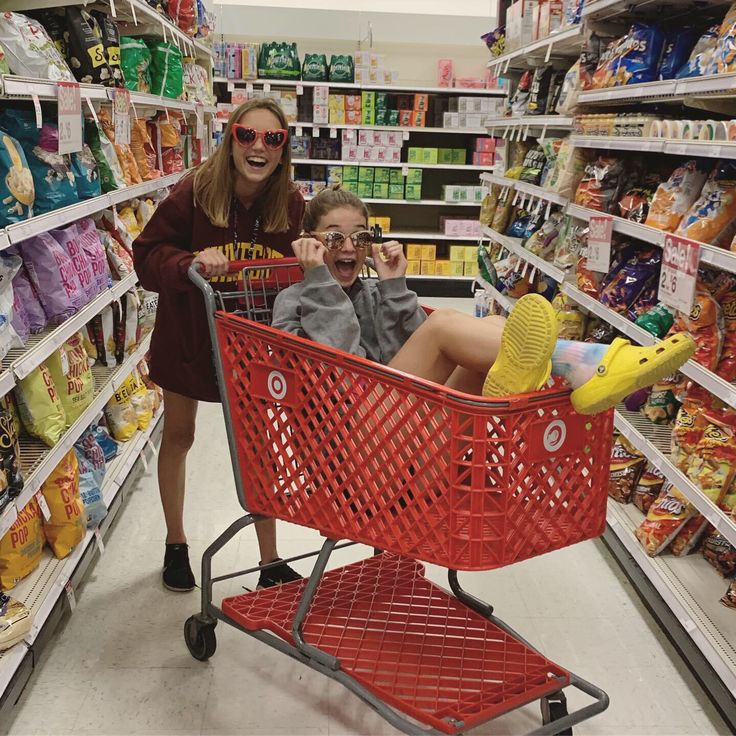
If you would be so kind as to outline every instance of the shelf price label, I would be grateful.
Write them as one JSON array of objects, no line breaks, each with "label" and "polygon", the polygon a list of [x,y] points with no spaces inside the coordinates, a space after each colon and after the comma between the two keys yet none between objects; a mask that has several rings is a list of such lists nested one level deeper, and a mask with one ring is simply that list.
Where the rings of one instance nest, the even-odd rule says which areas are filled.
[{"label": "shelf price label", "polygon": [[658,299],[668,306],[678,310],[686,314],[690,314],[694,301],[697,275],[700,257],[700,245],[688,239],[669,234],[665,237],[659,287]]},{"label": "shelf price label", "polygon": [[82,151],[82,120],[80,86],[78,82],[57,82],[58,119],[58,153],[63,154]]},{"label": "shelf price label", "polygon": [[610,267],[611,247],[613,228],[613,220],[611,216],[604,215],[602,216],[591,216],[589,224],[589,230],[587,252],[587,267],[591,270],[598,272],[607,273]]},{"label": "shelf price label", "polygon": [[116,88],[114,91],[114,101],[113,110],[115,134],[115,140],[118,145],[130,145],[130,116],[129,112],[131,103],[129,90],[124,88]]},{"label": "shelf price label", "polygon": [[197,104],[195,108],[196,126],[196,139],[201,140],[205,137],[205,130],[204,107],[202,104]]}]

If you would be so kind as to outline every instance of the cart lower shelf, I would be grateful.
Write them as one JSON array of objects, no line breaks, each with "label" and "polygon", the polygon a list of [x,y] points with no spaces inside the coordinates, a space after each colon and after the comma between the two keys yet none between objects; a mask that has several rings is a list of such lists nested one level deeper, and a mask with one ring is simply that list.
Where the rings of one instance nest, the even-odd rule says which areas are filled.
[{"label": "cart lower shelf", "polygon": [[[409,559],[386,553],[326,573],[321,581],[303,628],[304,640],[339,659],[342,670],[388,704],[421,723],[449,734],[463,731],[554,692],[570,684],[570,673],[553,663],[425,578],[423,565]],[[222,600],[223,612],[248,630],[267,630],[293,644],[291,625],[307,580],[303,580]]]}]

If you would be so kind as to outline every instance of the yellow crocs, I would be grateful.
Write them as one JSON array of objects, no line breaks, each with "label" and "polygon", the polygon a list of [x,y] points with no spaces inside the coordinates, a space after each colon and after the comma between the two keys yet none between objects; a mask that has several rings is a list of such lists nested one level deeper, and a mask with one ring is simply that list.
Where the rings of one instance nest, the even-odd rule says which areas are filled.
[{"label": "yellow crocs", "polygon": [[571,402],[576,411],[581,414],[596,414],[614,406],[625,397],[642,388],[650,386],[678,370],[695,353],[696,345],[691,336],[685,333],[679,333],[650,347],[633,347],[629,341],[622,338],[616,338],[597,367],[595,375],[571,393]]},{"label": "yellow crocs", "polygon": [[505,324],[501,339],[501,347],[498,357],[488,372],[483,386],[482,395],[492,397],[498,397],[532,392],[541,388],[551,375],[551,357],[556,344],[558,327],[555,313],[550,303],[539,294],[530,294],[520,298]]}]

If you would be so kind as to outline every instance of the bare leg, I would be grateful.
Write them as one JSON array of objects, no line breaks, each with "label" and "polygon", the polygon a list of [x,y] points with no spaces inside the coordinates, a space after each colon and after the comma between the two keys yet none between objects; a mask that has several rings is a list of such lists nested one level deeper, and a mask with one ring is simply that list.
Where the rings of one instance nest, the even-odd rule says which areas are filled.
[{"label": "bare leg", "polygon": [[171,544],[186,544],[186,536],[183,525],[183,516],[187,454],[193,443],[198,401],[170,391],[164,390],[164,421],[162,438],[158,461],[158,480],[161,499],[167,530],[166,543]]},{"label": "bare leg", "polygon": [[276,544],[276,524],[274,519],[265,519],[255,524],[260,554],[260,559],[262,563],[268,563],[278,558],[278,554]]},{"label": "bare leg", "polygon": [[437,310],[430,315],[428,319],[409,339],[389,364],[393,368],[444,385],[458,367],[464,368],[468,371],[453,380],[469,380],[471,373],[485,375],[498,356],[505,319],[496,315],[482,319],[452,310]]},{"label": "bare leg", "polygon": [[445,386],[468,394],[477,395],[481,394],[486,375],[485,373],[479,373],[463,367],[459,365],[445,383]]}]

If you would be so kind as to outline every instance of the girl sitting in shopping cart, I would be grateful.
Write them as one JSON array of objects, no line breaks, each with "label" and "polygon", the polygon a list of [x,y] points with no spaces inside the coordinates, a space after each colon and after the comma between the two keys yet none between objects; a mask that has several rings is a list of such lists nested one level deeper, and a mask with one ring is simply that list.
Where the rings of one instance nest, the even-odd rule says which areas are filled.
[{"label": "girl sitting in shopping cart", "polygon": [[[306,206],[302,235],[292,246],[304,272],[304,280],[280,292],[274,304],[272,326],[467,393],[496,397],[539,391],[553,373],[566,379],[573,389],[570,399],[577,413],[594,414],[610,408],[632,392],[652,384],[677,370],[695,351],[694,341],[688,334],[676,334],[650,347],[633,347],[628,340],[617,337],[611,345],[557,340],[557,319],[551,304],[539,294],[522,296],[507,319],[494,315],[482,319],[450,309],[435,310],[428,316],[420,306],[416,294],[406,287],[407,262],[400,243],[393,241],[378,245],[368,227],[368,208],[358,197],[348,191],[325,189]],[[367,279],[359,277],[369,254],[378,279]]]}]

